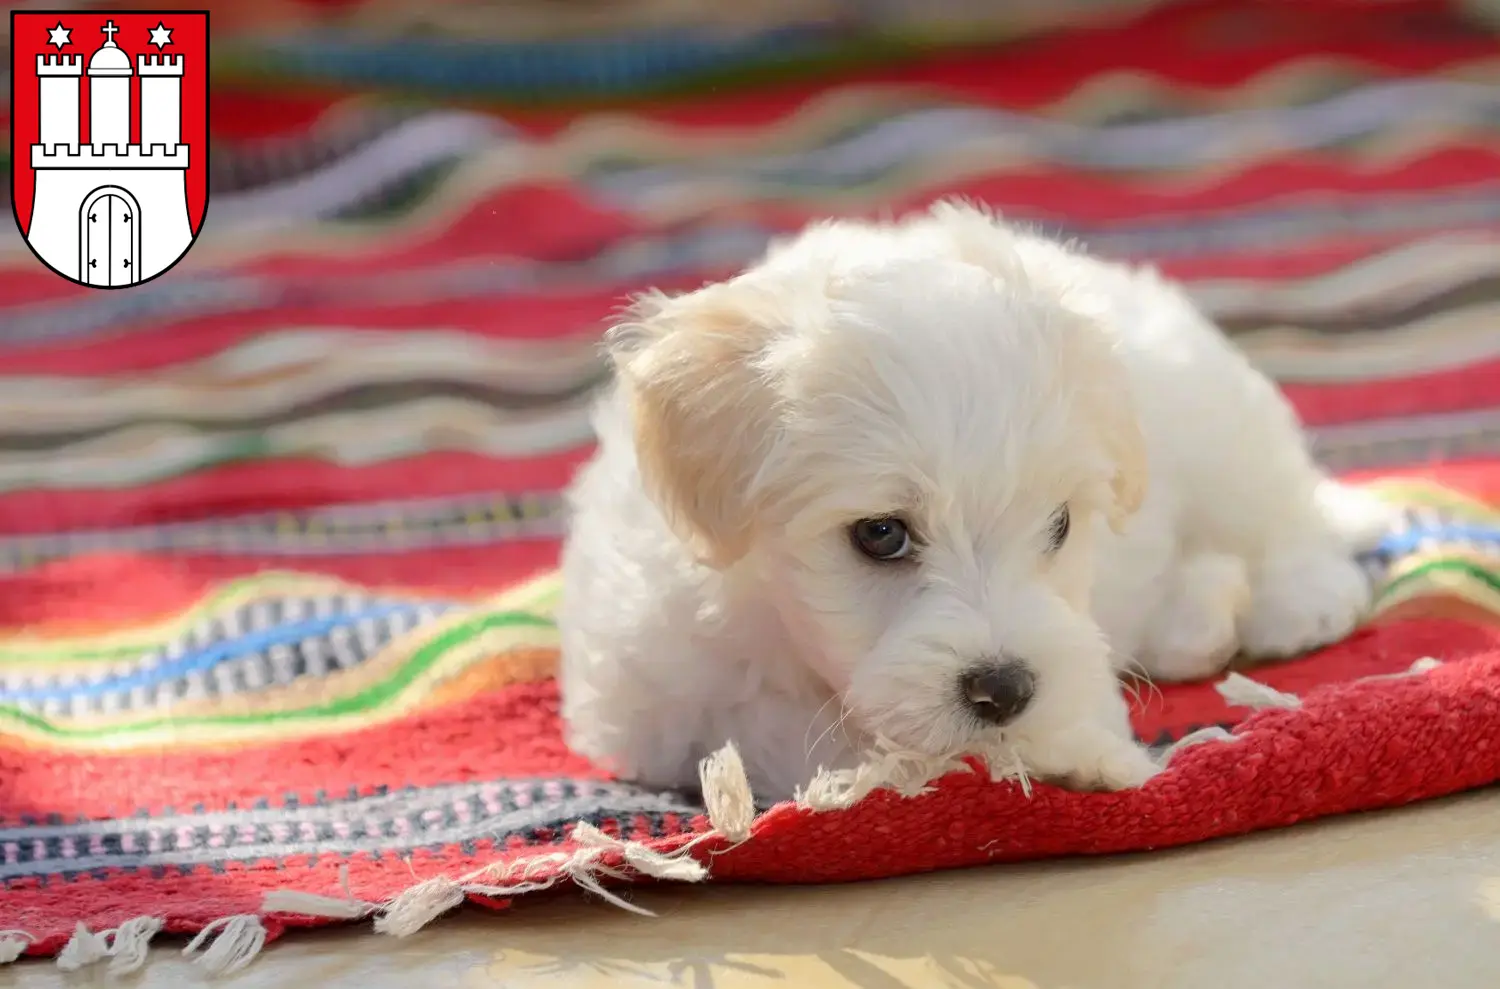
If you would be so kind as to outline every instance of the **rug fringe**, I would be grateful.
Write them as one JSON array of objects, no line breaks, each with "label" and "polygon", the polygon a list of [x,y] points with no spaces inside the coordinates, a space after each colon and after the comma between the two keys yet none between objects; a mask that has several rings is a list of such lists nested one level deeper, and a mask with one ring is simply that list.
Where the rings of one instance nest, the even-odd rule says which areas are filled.
[{"label": "rug fringe", "polygon": [[375,931],[397,937],[411,936],[441,916],[460,906],[469,895],[507,897],[548,888],[566,879],[622,909],[649,916],[654,914],[605,887],[603,879],[627,880],[631,873],[605,863],[606,856],[616,856],[634,873],[673,882],[699,882],[708,877],[708,868],[690,853],[708,841],[728,841],[732,847],[748,839],[755,816],[754,799],[742,759],[732,742],[700,762],[699,773],[710,829],[668,852],[656,851],[644,843],[613,837],[587,821],[576,822],[569,836],[578,847],[570,851],[548,852],[492,864],[459,877],[436,876],[420,881],[380,905],[360,900],[349,889],[346,872],[341,875],[344,898],[287,890],[269,891],[262,900],[262,912],[348,920],[374,916]]},{"label": "rug fringe", "polygon": [[20,930],[0,930],[0,965],[13,963],[23,955],[35,938],[27,932]]},{"label": "rug fringe", "polygon": [[[126,921],[116,928],[93,933],[83,922],[77,925],[73,934],[56,958],[56,966],[64,972],[74,972],[109,958],[109,971],[116,975],[130,974],[142,968],[147,961],[150,942],[163,927],[163,919],[145,914]],[[0,945],[0,959],[4,959],[6,949]]]},{"label": "rug fringe", "polygon": [[423,881],[405,891],[389,902],[382,913],[375,918],[375,931],[399,937],[405,937],[415,933],[437,918],[462,904],[466,896],[462,884],[448,877],[434,877]]},{"label": "rug fringe", "polygon": [[142,968],[147,961],[150,941],[163,929],[163,919],[151,916],[142,916],[127,921],[114,931],[108,942],[111,956],[108,969],[112,974],[121,975],[133,973]]},{"label": "rug fringe", "polygon": [[[262,912],[353,921],[373,916],[375,931],[400,938],[410,936],[464,903],[469,895],[505,898],[545,889],[567,880],[622,909],[651,917],[653,913],[604,886],[603,879],[628,880],[632,873],[675,882],[700,882],[709,876],[709,867],[690,853],[703,842],[720,840],[736,845],[750,839],[756,814],[753,795],[741,756],[732,742],[699,763],[700,781],[711,828],[667,853],[654,850],[644,843],[613,837],[587,821],[578,821],[569,833],[576,849],[529,855],[489,865],[460,877],[436,876],[420,881],[381,904],[360,900],[349,888],[347,868],[340,873],[343,898],[291,890],[273,890],[263,897]],[[820,769],[794,797],[797,806],[817,813],[848,808],[878,789],[889,789],[906,798],[926,793],[936,779],[953,771],[974,771],[967,755],[982,758],[993,780],[1015,780],[1029,797],[1030,779],[1013,749],[1002,742],[976,753],[935,757],[904,750],[880,738],[869,760],[852,769]],[[217,925],[229,924],[200,960],[213,971],[233,971],[249,963],[264,942],[265,934],[256,915],[218,921],[198,935],[185,953],[192,953]],[[1216,687],[1228,702],[1254,708],[1300,706],[1301,699],[1234,672]],[[1209,727],[1182,737],[1161,755],[1164,766],[1178,752],[1191,745],[1239,740],[1223,728]],[[1439,663],[1425,658],[1397,677],[1425,672]],[[605,863],[609,856],[618,857],[628,870]]]},{"label": "rug fringe", "polygon": [[101,934],[95,934],[84,924],[80,922],[76,925],[74,933],[58,955],[56,961],[57,967],[65,972],[76,972],[109,956],[109,945],[107,939]]},{"label": "rug fringe", "polygon": [[469,894],[504,898],[547,888],[566,879],[620,908],[646,916],[655,916],[651,911],[630,902],[602,885],[601,878],[628,879],[628,873],[603,863],[605,856],[616,852],[633,871],[668,881],[697,882],[707,878],[708,869],[689,854],[693,848],[705,841],[721,837],[717,830],[709,830],[670,852],[658,852],[641,843],[614,838],[584,820],[575,824],[570,836],[580,847],[573,851],[545,853],[487,866],[459,878],[434,877],[411,887],[388,902],[375,919],[375,930],[401,938],[415,933],[439,917],[462,904]]},{"label": "rug fringe", "polygon": [[[267,933],[257,914],[246,914],[221,918],[205,926],[183,950],[184,957],[194,958],[210,975],[227,975],[242,969],[254,960],[265,945]],[[211,937],[213,942],[204,947]]]},{"label": "rug fringe", "polygon": [[744,765],[736,746],[731,742],[700,763],[700,778],[708,817],[714,830],[736,844],[748,839],[756,813],[753,797]]}]

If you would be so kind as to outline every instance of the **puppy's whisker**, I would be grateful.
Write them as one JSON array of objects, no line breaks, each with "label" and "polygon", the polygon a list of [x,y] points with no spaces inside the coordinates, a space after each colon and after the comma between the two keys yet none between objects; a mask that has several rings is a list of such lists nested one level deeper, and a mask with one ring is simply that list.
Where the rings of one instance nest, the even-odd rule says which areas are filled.
[{"label": "puppy's whisker", "polygon": [[852,741],[849,737],[847,730],[847,719],[853,712],[845,705],[841,704],[841,708],[839,716],[834,723],[833,728],[839,731],[843,738],[845,743],[852,745]]},{"label": "puppy's whisker", "polygon": [[1146,685],[1150,694],[1154,694],[1156,700],[1164,705],[1165,701],[1164,695],[1152,676],[1146,671],[1142,669],[1139,674],[1139,680],[1143,681]]},{"label": "puppy's whisker", "polygon": [[834,732],[838,732],[842,737],[846,744],[850,743],[849,736],[847,730],[847,720],[853,711],[845,705],[841,703],[840,708],[840,712],[838,716],[830,727],[828,734],[831,738]]},{"label": "puppy's whisker", "polygon": [[[1124,681],[1125,689],[1131,692],[1132,697],[1143,706],[1148,706],[1152,695],[1159,701],[1164,704],[1164,697],[1159,687],[1144,666],[1134,659],[1125,662],[1125,671],[1129,676],[1129,680]],[[1144,683],[1148,694],[1145,702],[1141,702],[1140,688]]]},{"label": "puppy's whisker", "polygon": [[[829,705],[840,698],[836,695],[830,695],[828,699],[817,709],[812,717],[804,734],[804,747],[806,754],[810,756],[813,750],[827,733],[829,729],[825,729],[818,739],[808,743],[811,731]],[[838,724],[837,720],[832,724]],[[843,705],[841,701],[841,710]]]},{"label": "puppy's whisker", "polygon": [[840,723],[841,718],[829,724],[806,749],[806,758],[810,760],[818,746],[825,740]]},{"label": "puppy's whisker", "polygon": [[839,731],[843,734],[846,745],[850,742],[847,732],[843,731],[847,717],[851,713],[848,707],[841,702],[839,715],[818,737],[807,750],[807,758],[811,758],[817,746],[823,742],[825,738],[830,737],[834,731]]}]

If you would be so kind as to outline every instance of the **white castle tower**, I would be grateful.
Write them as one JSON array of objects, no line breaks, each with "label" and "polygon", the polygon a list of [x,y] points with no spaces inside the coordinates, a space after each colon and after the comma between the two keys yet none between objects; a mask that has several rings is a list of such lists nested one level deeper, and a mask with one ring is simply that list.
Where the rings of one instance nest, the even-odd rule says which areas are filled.
[{"label": "white castle tower", "polygon": [[36,184],[27,241],[47,265],[79,282],[100,286],[126,286],[152,277],[174,264],[193,242],[185,179],[190,154],[180,135],[182,56],[138,56],[134,72],[140,76],[140,144],[131,144],[131,60],[113,41],[118,28],[110,20],[102,30],[109,37],[88,62],[90,143],[80,146],[80,86],[83,73],[83,56],[38,55],[40,141],[30,149]]}]

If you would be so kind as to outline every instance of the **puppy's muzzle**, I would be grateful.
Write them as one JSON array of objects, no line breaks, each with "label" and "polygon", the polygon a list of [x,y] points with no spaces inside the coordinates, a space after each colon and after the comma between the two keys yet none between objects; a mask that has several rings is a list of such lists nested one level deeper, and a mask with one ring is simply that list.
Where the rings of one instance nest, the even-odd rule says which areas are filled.
[{"label": "puppy's muzzle", "polygon": [[969,709],[979,720],[998,726],[1010,723],[1025,710],[1035,693],[1036,676],[1027,664],[1018,660],[1001,659],[986,662],[963,674],[960,679],[960,690]]}]

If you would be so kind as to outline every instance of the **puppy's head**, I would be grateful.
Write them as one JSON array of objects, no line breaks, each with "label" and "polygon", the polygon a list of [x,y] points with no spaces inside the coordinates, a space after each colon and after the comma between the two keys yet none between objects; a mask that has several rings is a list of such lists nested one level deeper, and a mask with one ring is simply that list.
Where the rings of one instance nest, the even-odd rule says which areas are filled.
[{"label": "puppy's head", "polygon": [[744,276],[677,298],[647,298],[609,340],[621,386],[631,406],[641,477],[668,519],[705,562],[727,571],[776,609],[809,663],[842,697],[855,725],[911,748],[937,753],[963,747],[1000,724],[1028,731],[1092,714],[1068,709],[1070,698],[1098,697],[1090,686],[1112,675],[1106,645],[1089,617],[1090,559],[1096,517],[1120,526],[1142,499],[1145,458],[1126,379],[1106,330],[1051,278],[1032,279],[1021,262],[982,266],[957,255],[893,240],[883,252],[832,237],[820,252],[815,232],[799,256],[776,255]]}]

